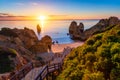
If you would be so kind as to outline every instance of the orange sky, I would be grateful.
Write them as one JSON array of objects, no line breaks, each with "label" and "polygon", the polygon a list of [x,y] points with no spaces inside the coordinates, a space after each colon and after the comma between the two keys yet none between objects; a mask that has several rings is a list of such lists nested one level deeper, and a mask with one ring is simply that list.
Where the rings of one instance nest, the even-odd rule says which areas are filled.
[{"label": "orange sky", "polygon": [[[99,19],[97,16],[93,18],[93,17],[89,16],[89,15],[86,18],[85,16],[69,16],[69,15],[40,15],[40,16],[13,16],[13,15],[11,16],[6,15],[6,16],[0,16],[0,20],[38,20],[38,19],[40,16],[45,16],[45,18],[46,20],[66,20],[66,19]],[[101,19],[102,17],[105,18],[105,17],[101,16]],[[109,16],[108,17],[109,17]],[[106,17],[107,18],[107,17]]]}]

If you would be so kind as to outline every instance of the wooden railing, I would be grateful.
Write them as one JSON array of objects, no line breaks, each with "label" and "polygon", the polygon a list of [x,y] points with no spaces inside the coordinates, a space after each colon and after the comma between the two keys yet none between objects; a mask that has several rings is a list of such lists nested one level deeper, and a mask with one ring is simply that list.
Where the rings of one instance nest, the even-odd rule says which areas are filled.
[{"label": "wooden railing", "polygon": [[58,63],[44,66],[38,75],[35,79],[36,80],[44,80],[45,77],[50,73],[61,68],[62,68],[63,63],[64,59],[69,52],[63,52],[62,56],[61,57],[61,61]]},{"label": "wooden railing", "polygon": [[33,63],[31,62],[26,65],[20,70],[13,75],[9,80],[20,80],[24,77],[25,77],[26,74],[32,69],[33,69]]},{"label": "wooden railing", "polygon": [[[38,76],[34,79],[37,80],[42,80],[50,73],[61,68],[62,68],[63,63],[64,59],[69,52],[70,52],[71,48],[65,48],[69,50],[64,50],[62,56],[61,57],[61,61],[58,63],[49,65],[45,65],[42,69],[38,74]],[[13,75],[9,80],[20,80],[25,77],[28,72],[34,68],[33,65],[33,63],[31,62],[26,65],[20,70]]]},{"label": "wooden railing", "polygon": [[48,66],[49,65],[44,66],[40,73],[38,75],[35,79],[36,80],[42,80],[50,73],[61,68],[62,68],[62,64],[60,63],[55,63],[57,64],[53,64]]}]

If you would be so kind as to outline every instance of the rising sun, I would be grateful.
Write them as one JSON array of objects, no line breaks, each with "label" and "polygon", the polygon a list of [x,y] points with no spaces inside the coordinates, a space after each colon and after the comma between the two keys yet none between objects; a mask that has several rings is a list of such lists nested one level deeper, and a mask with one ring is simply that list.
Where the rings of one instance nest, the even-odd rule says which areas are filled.
[{"label": "rising sun", "polygon": [[39,15],[38,20],[44,21],[46,18],[46,16],[42,16],[44,15],[40,16]]}]

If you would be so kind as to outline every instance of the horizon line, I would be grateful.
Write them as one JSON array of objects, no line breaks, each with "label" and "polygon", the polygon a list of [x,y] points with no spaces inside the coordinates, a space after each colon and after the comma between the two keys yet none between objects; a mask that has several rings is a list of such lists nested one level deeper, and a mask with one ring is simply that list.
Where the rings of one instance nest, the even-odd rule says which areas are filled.
[{"label": "horizon line", "polygon": [[[67,20],[101,20],[99,19],[48,19],[44,21],[55,21],[64,20],[62,21]],[[1,19],[0,21],[40,21],[36,19],[22,19],[18,20],[20,19],[16,20],[18,19],[14,20],[9,20],[11,19],[6,20],[8,19],[4,20]]]}]

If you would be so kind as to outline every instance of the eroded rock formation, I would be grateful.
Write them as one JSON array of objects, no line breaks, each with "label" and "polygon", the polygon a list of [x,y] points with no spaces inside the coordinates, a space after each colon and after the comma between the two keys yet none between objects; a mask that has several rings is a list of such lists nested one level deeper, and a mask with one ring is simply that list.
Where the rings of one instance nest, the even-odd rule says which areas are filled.
[{"label": "eroded rock formation", "polygon": [[[39,41],[34,31],[30,29],[26,28],[22,29],[16,29],[18,28],[13,29],[7,28],[2,28],[0,31],[0,56],[5,55],[9,53],[12,54],[12,53],[16,55],[13,59],[15,60],[16,58],[16,61],[20,61],[18,62],[10,61],[9,59],[9,55],[4,57],[8,57],[8,59],[11,65],[11,63],[19,63],[19,65],[15,66],[15,64],[13,64],[14,70],[18,69],[19,67],[19,70],[22,66],[31,61],[40,62],[40,61],[36,59],[36,54],[41,54],[45,52],[48,52],[48,50],[51,50],[52,40],[50,36],[46,36],[44,37],[40,40]],[[1,62],[0,64],[1,66]],[[8,52],[5,52],[6,51]],[[11,51],[13,52],[10,52]],[[1,54],[2,53],[4,54]],[[4,61],[3,62],[4,64]]]},{"label": "eroded rock formation", "polygon": [[77,24],[74,20],[70,25],[69,30],[70,37],[73,39],[77,39],[81,36],[80,35],[82,36],[84,31],[84,27],[83,23],[80,23],[78,26]]},{"label": "eroded rock formation", "polygon": [[91,28],[84,31],[84,26],[81,22],[78,28],[76,21],[75,23],[75,21],[74,21],[70,24],[69,31],[69,33],[72,39],[86,40],[86,39],[95,34],[103,31],[108,29],[109,28],[110,28],[114,25],[120,24],[120,20],[116,17],[111,17],[108,19],[102,19],[95,25],[91,27]]}]

